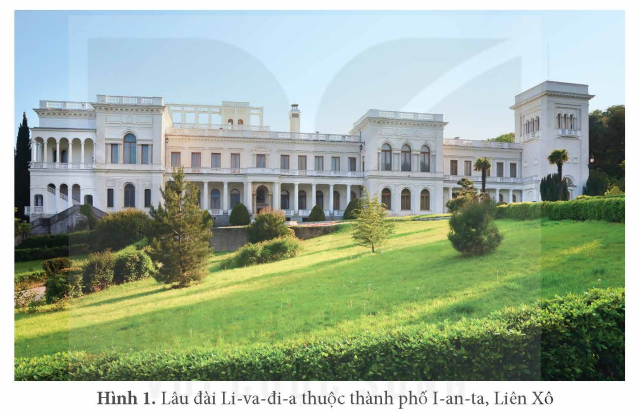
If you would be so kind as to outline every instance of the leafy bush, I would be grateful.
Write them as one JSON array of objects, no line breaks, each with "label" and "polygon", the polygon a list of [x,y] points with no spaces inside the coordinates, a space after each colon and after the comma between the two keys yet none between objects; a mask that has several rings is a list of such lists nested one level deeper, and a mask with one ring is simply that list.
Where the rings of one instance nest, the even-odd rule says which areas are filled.
[{"label": "leafy bush", "polygon": [[606,173],[598,170],[590,170],[586,185],[583,189],[583,195],[596,196],[604,195],[609,185],[610,181]]},{"label": "leafy bush", "polygon": [[14,249],[14,262],[22,262],[36,260],[44,260],[69,255],[69,246],[59,246],[61,247],[41,248]]},{"label": "leafy bush", "polygon": [[82,268],[78,267],[64,268],[60,273],[53,274],[48,277],[45,282],[45,294],[46,302],[49,304],[53,303],[65,298],[78,297],[82,295]]},{"label": "leafy bush", "polygon": [[119,284],[138,280],[150,277],[155,271],[155,267],[151,259],[147,253],[143,251],[135,251],[135,252],[119,255],[116,259],[114,267],[113,282]]},{"label": "leafy bush", "polygon": [[34,285],[42,283],[47,279],[47,273],[44,271],[36,271],[28,273],[18,274],[14,274],[14,284],[17,289],[30,288]]},{"label": "leafy bush", "polygon": [[369,332],[353,337],[339,337],[332,340],[309,339],[302,342],[259,345],[223,351],[200,350],[178,351],[109,352],[98,354],[75,352],[15,359],[14,380],[119,380],[167,380],[274,381],[309,380],[378,381],[391,380],[430,381],[494,380],[499,381],[522,380],[625,380],[625,289],[608,290],[594,289],[582,294],[542,300],[534,305],[494,313],[483,319],[463,319],[457,322],[401,327],[388,331]]},{"label": "leafy bush", "polygon": [[222,261],[221,266],[226,269],[233,268],[242,267],[278,261],[284,259],[295,257],[302,250],[302,244],[295,236],[286,236],[274,239],[257,243],[250,243],[243,246],[232,256]]},{"label": "leafy bush", "polygon": [[84,267],[83,274],[83,292],[88,293],[99,291],[107,288],[113,283],[115,260],[114,254],[109,249],[102,252],[97,252],[89,255],[88,259]]},{"label": "leafy bush", "polygon": [[356,218],[355,215],[355,211],[359,208],[361,207],[361,197],[360,199],[354,198],[348,204],[344,213],[343,218],[345,220],[351,220]]},{"label": "leafy bush", "polygon": [[289,235],[295,235],[286,225],[285,215],[281,212],[277,212],[269,209],[262,209],[255,217],[254,221],[248,226],[247,233],[248,242],[255,243],[265,241]]},{"label": "leafy bush", "polygon": [[312,208],[312,209],[307,219],[307,221],[315,222],[320,221],[325,221],[326,219],[325,214],[323,210],[320,206],[316,205]]},{"label": "leafy bush", "polygon": [[72,261],[68,258],[64,257],[55,258],[46,260],[42,262],[42,267],[48,277],[54,274],[59,274],[62,269],[72,267]]},{"label": "leafy bush", "polygon": [[69,234],[56,234],[54,235],[47,235],[35,236],[29,237],[23,240],[16,248],[22,249],[47,248],[65,246],[69,245]]},{"label": "leafy bush", "polygon": [[[559,174],[549,174],[540,180],[540,194],[543,201],[555,201],[559,200]],[[563,178],[562,187],[562,194],[563,200],[567,200],[569,193],[566,180]]]},{"label": "leafy bush", "polygon": [[250,223],[250,219],[248,211],[244,204],[238,202],[233,208],[230,215],[229,220],[229,225],[234,226],[247,225]]},{"label": "leafy bush", "polygon": [[482,255],[493,252],[500,245],[503,238],[485,207],[485,206],[479,203],[472,203],[467,205],[460,211],[456,213],[450,218],[449,223],[450,230],[448,236],[454,248],[465,256]]},{"label": "leafy bush", "polygon": [[566,201],[535,203],[515,203],[497,207],[497,218],[503,218],[523,220],[524,219],[538,219],[543,216],[553,220],[601,220],[613,222],[625,222],[625,197],[582,197],[572,201]]},{"label": "leafy bush", "polygon": [[446,206],[449,212],[452,213],[458,212],[460,210],[470,202],[470,200],[464,197],[458,196],[458,197],[451,199],[447,201]]},{"label": "leafy bush", "polygon": [[102,250],[106,249],[119,250],[145,237],[151,228],[151,218],[144,212],[139,210],[127,209],[103,217],[96,225],[95,232],[95,240],[97,249]]}]

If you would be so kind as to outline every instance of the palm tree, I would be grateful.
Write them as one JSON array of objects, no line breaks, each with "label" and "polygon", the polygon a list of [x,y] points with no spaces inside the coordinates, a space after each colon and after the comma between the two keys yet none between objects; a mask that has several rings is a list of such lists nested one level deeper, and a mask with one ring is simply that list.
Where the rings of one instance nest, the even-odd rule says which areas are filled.
[{"label": "palm tree", "polygon": [[485,157],[481,158],[478,158],[475,163],[474,166],[474,170],[477,171],[481,171],[482,175],[482,181],[481,192],[485,194],[486,188],[486,182],[487,172],[491,167],[491,163],[489,159]]},{"label": "palm tree", "polygon": [[551,152],[547,159],[551,165],[557,165],[558,175],[558,190],[559,200],[563,200],[563,196],[562,192],[563,186],[563,181],[562,172],[563,164],[569,160],[569,156],[568,152],[564,149],[558,149]]}]

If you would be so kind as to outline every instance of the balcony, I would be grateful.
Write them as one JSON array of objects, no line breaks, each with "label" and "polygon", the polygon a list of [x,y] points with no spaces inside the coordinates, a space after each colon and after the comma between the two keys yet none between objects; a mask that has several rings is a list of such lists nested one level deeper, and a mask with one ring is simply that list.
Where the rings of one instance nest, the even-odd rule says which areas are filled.
[{"label": "balcony", "polygon": [[271,131],[269,126],[249,125],[210,124],[184,123],[173,123],[173,128],[178,129],[185,129],[208,130],[218,130],[241,131],[248,131],[267,132]]},{"label": "balcony", "polygon": [[535,140],[540,139],[540,133],[539,131],[535,131],[535,132],[528,133],[522,136],[524,137],[522,138],[523,142],[527,142]]},{"label": "balcony", "polygon": [[89,103],[85,102],[58,101],[45,100],[41,100],[39,104],[39,109],[50,109],[73,110],[84,110],[86,111],[93,110],[93,108]]},{"label": "balcony", "polygon": [[430,121],[443,122],[443,114],[437,114],[419,113],[409,112],[387,111],[374,109],[370,109],[352,125],[355,129],[365,118],[380,118],[401,120]]},{"label": "balcony", "polygon": [[[487,183],[523,183],[522,178],[518,177],[487,177],[486,180]],[[474,183],[481,183],[481,176],[468,176],[448,175],[444,175],[444,181],[451,181],[456,182],[463,178],[466,178]]]},{"label": "balcony", "polygon": [[[337,142],[360,143],[360,135],[309,133],[285,132],[270,131],[267,127],[255,127],[243,125],[237,125],[231,128],[226,125],[221,128],[215,128],[211,125],[203,124],[201,125],[176,123],[173,127],[167,129],[166,136],[173,137],[189,137],[193,136],[204,137],[224,137],[250,139],[285,140],[320,141]],[[254,127],[260,129],[255,131]],[[189,127],[182,126],[189,125]]]},{"label": "balcony", "polygon": [[[241,168],[217,168],[195,167],[184,167],[184,172],[190,174],[244,174],[261,175],[294,176],[334,177],[361,178],[364,176],[364,172],[354,171],[326,171],[304,170],[294,170],[274,168],[259,168],[255,167]],[[169,173],[173,172],[173,168],[168,166],[165,170]]]},{"label": "balcony", "polygon": [[556,129],[556,136],[559,137],[579,138],[580,136],[580,130],[566,129]]},{"label": "balcony", "polygon": [[97,102],[100,103],[112,104],[125,105],[152,105],[159,106],[163,105],[163,97],[152,97],[130,96],[97,95]]},{"label": "balcony", "polygon": [[517,143],[497,142],[482,140],[458,139],[444,139],[443,142],[444,146],[466,147],[475,148],[481,148],[504,149],[513,149],[517,150],[522,149],[521,144]]},{"label": "balcony", "polygon": [[30,169],[37,169],[60,170],[66,170],[70,169],[75,170],[81,170],[94,169],[95,165],[94,163],[75,163],[71,164],[67,163],[45,162],[30,162]]}]

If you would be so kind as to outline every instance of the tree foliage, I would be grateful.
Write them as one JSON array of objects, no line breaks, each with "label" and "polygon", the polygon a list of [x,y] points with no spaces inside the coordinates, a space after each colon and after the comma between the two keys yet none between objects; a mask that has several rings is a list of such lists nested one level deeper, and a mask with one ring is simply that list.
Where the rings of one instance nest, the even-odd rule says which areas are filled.
[{"label": "tree foliage", "polygon": [[449,212],[453,213],[458,211],[462,209],[465,205],[471,202],[477,202],[479,197],[479,196],[473,182],[468,179],[464,177],[460,179],[457,183],[462,189],[457,192],[457,197],[450,200],[446,203],[446,207],[448,208]]},{"label": "tree foliage", "polygon": [[238,202],[233,208],[230,215],[229,220],[229,225],[233,226],[248,225],[250,222],[250,218],[247,207],[242,203]]},{"label": "tree foliage", "polygon": [[284,213],[279,211],[274,211],[268,208],[263,208],[255,217],[254,222],[250,224],[247,230],[247,235],[249,242],[256,243],[273,239],[285,236],[293,235],[291,230],[287,227]]},{"label": "tree foliage", "polygon": [[201,280],[206,274],[208,260],[212,252],[210,243],[212,220],[207,211],[200,209],[197,200],[197,186],[192,182],[186,182],[184,173],[183,166],[174,171],[172,180],[166,183],[165,189],[161,191],[164,206],[161,202],[157,208],[151,207],[150,214],[154,221],[154,235],[149,254],[154,261],[160,264],[158,270],[153,276],[159,282],[169,284],[176,284],[181,287],[187,286],[193,281]]},{"label": "tree foliage", "polygon": [[16,216],[20,219],[26,219],[24,212],[24,207],[30,205],[30,182],[29,165],[31,156],[30,132],[25,112],[23,115],[23,120],[19,127],[16,145],[16,149],[14,158],[14,205],[16,208]]},{"label": "tree foliage", "polygon": [[490,159],[485,157],[480,158],[476,159],[474,166],[474,171],[480,171],[482,175],[481,174],[482,181],[481,192],[484,193],[486,192],[486,184],[487,172],[491,169],[491,164]]},{"label": "tree foliage", "polygon": [[559,174],[549,174],[540,180],[540,194],[543,201],[551,201],[568,200],[568,191],[567,184],[565,180],[563,180],[562,185],[561,197],[560,198],[559,185]]},{"label": "tree foliage", "polygon": [[471,202],[466,205],[459,211],[453,214],[449,222],[450,231],[448,237],[454,248],[465,256],[482,255],[493,252],[501,243],[503,236],[498,230],[491,216],[483,202]]},{"label": "tree foliage", "polygon": [[307,219],[309,222],[313,222],[324,221],[327,219],[323,210],[319,205],[315,205],[312,209]]},{"label": "tree foliage", "polygon": [[357,209],[360,203],[360,199],[354,198],[348,203],[348,204],[344,213],[343,218],[345,220],[350,220],[355,219],[355,217],[354,213]]},{"label": "tree foliage", "polygon": [[589,118],[589,149],[594,158],[594,162],[591,166],[592,169],[597,169],[603,171],[610,177],[616,179],[623,179],[625,175],[624,167],[625,157],[625,105],[615,105],[608,108],[604,111],[596,110],[590,113]]},{"label": "tree foliage", "polygon": [[394,231],[394,226],[393,222],[387,219],[387,209],[379,200],[379,196],[376,194],[371,198],[365,189],[364,196],[360,199],[361,203],[355,213],[356,218],[353,226],[352,239],[359,245],[366,247],[370,247],[372,252],[375,253],[375,249],[385,244]]},{"label": "tree foliage", "polygon": [[563,200],[567,198],[567,190],[564,190],[565,184],[563,180],[563,164],[569,161],[569,153],[564,149],[557,149],[552,151],[549,155],[547,159],[550,164],[557,166],[557,173],[558,177],[556,182],[557,188],[558,198]]},{"label": "tree foliage", "polygon": [[487,140],[490,141],[497,142],[514,143],[515,141],[515,135],[514,131],[509,133],[505,133],[495,138],[489,139]]},{"label": "tree foliage", "polygon": [[583,194],[591,196],[599,196],[605,194],[610,184],[610,181],[607,174],[605,172],[597,170],[591,170],[585,187],[583,189]]}]

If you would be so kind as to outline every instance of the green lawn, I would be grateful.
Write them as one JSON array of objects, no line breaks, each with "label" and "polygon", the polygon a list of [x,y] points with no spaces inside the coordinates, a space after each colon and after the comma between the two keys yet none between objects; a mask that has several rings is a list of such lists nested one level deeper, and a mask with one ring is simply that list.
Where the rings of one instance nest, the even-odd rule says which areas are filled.
[{"label": "green lawn", "polygon": [[105,291],[72,300],[67,311],[33,314],[17,313],[15,327],[15,356],[32,356],[70,350],[97,352],[110,349],[179,348],[239,346],[254,343],[306,339],[310,337],[354,336],[365,330],[482,316],[503,307],[532,303],[539,298],[573,291],[580,292],[591,287],[612,287],[624,285],[624,225],[604,222],[542,221],[504,221],[496,221],[505,236],[502,246],[491,256],[463,259],[447,241],[448,221],[398,221],[395,236],[380,253],[372,255],[363,248],[352,246],[348,225],[336,233],[304,241],[305,250],[299,257],[281,262],[239,269],[222,271],[217,267],[224,254],[217,254],[211,259],[210,274],[203,283],[184,289],[168,289],[151,279],[113,287]]}]

